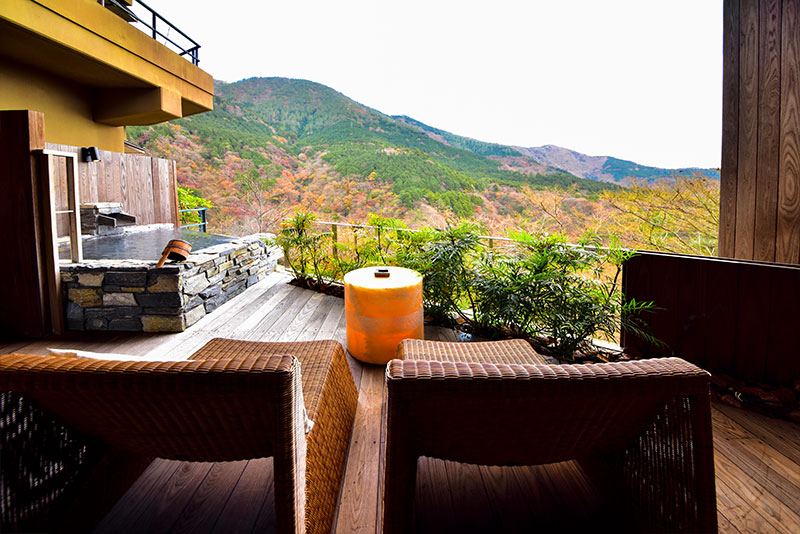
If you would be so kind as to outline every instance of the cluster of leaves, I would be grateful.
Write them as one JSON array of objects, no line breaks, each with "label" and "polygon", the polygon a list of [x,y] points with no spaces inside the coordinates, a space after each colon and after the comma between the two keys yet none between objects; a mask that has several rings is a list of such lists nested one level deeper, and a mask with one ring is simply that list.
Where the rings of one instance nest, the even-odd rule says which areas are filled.
[{"label": "cluster of leaves", "polygon": [[717,255],[720,201],[720,182],[709,178],[699,172],[686,176],[677,176],[671,180],[648,184],[638,182],[631,187],[601,194],[601,200],[607,202],[614,210],[606,226],[633,246],[667,252]]},{"label": "cluster of leaves", "polygon": [[451,326],[457,324],[484,338],[521,337],[529,339],[540,351],[564,361],[573,361],[577,355],[598,354],[591,340],[599,336],[613,340],[620,328],[648,337],[641,314],[655,307],[653,303],[623,298],[619,282],[622,264],[634,254],[622,248],[615,239],[603,248],[595,236],[587,236],[576,244],[569,244],[563,235],[534,235],[522,232],[513,234],[504,247],[488,247],[479,226],[473,223],[464,223],[441,230],[427,228],[412,232],[398,221],[372,216],[366,226],[354,228],[349,240],[343,242],[331,231],[315,230],[316,217],[301,210],[284,222],[276,237],[296,278],[326,284],[355,268],[376,265],[395,265],[414,269],[424,274],[423,289],[426,315],[433,321]]},{"label": "cluster of leaves", "polygon": [[375,215],[369,217],[366,225],[336,226],[322,230],[316,215],[300,209],[282,222],[274,240],[283,250],[285,263],[297,279],[304,282],[311,280],[321,286],[331,281],[341,280],[345,273],[358,268],[376,265],[396,265],[419,269],[423,268],[421,253],[432,235],[433,229],[411,231],[400,221]]},{"label": "cluster of leaves", "polygon": [[[213,208],[213,204],[206,199],[201,197],[195,190],[189,188],[178,186],[177,189],[179,209]],[[180,221],[181,225],[201,223],[200,215],[197,211],[180,213]]]}]

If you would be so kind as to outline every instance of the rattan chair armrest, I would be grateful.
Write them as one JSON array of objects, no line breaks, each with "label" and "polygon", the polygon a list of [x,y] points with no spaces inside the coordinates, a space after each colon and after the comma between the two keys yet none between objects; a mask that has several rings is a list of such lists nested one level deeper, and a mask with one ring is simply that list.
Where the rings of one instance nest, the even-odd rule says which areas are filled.
[{"label": "rattan chair armrest", "polygon": [[54,416],[67,426],[100,438],[109,445],[136,453],[165,458],[201,461],[221,461],[272,456],[276,446],[297,425],[303,426],[302,407],[296,407],[299,389],[299,364],[293,356],[277,355],[214,360],[159,362],[110,361],[27,355],[0,355],[0,391],[13,391],[21,394]]},{"label": "rattan chair armrest", "polygon": [[140,373],[149,374],[187,372],[198,373],[265,372],[288,372],[291,366],[291,355],[248,356],[237,358],[163,361],[124,361],[56,356],[48,356],[20,354],[0,355],[0,389],[6,388],[8,381],[18,379],[19,376],[34,376],[39,373]]},{"label": "rattan chair armrest", "polygon": [[678,358],[662,358],[656,359],[598,364],[576,365],[561,365],[535,364],[531,365],[482,363],[444,362],[421,360],[391,360],[387,366],[387,380],[391,381],[400,379],[441,380],[493,380],[497,379],[514,380],[621,380],[671,377],[699,379],[700,384],[709,377],[709,373],[686,361]]}]

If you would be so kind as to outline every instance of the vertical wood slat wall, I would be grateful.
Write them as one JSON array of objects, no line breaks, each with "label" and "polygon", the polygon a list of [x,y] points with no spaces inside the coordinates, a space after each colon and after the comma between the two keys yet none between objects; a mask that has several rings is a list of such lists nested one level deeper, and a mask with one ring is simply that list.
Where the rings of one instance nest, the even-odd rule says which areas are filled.
[{"label": "vertical wood slat wall", "polygon": [[723,129],[722,135],[721,204],[719,239],[720,256],[800,265],[800,0],[724,0]]},{"label": "vertical wood slat wall", "polygon": [[[81,203],[98,202],[122,202],[124,211],[137,217],[137,224],[171,223],[178,224],[176,186],[176,163],[172,160],[156,158],[134,154],[128,154],[106,151],[101,151],[101,161],[88,163],[79,161],[78,165],[80,197]],[[60,162],[55,171],[57,210],[66,209],[66,170],[64,162]],[[59,236],[68,235],[69,229],[66,215],[62,214],[57,217]],[[80,153],[80,147],[47,143],[47,148],[62,151]]]}]

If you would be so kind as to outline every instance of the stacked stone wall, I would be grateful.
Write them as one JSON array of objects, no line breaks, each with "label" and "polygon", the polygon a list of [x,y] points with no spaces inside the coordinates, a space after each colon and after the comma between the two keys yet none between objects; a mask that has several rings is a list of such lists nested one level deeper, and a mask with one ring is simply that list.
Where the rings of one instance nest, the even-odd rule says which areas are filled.
[{"label": "stacked stone wall", "polygon": [[182,331],[265,277],[274,270],[281,255],[277,249],[266,244],[262,235],[254,235],[192,253],[184,262],[167,264],[156,270],[155,263],[132,260],[112,261],[101,260],[60,266],[67,328],[71,330],[99,330],[165,332]]}]

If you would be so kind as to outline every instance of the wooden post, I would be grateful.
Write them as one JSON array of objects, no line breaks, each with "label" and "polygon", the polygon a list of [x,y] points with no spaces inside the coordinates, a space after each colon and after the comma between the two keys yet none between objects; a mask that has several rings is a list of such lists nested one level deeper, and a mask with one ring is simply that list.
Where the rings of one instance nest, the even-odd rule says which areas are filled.
[{"label": "wooden post", "polygon": [[180,216],[179,209],[180,211],[177,186],[177,172],[176,163],[174,160],[170,160],[170,186],[172,190],[172,197],[173,209],[172,215],[174,222],[175,229],[180,228]]},{"label": "wooden post", "polygon": [[67,158],[67,180],[68,202],[70,233],[70,239],[71,259],[73,263],[79,263],[83,261],[80,210],[80,197],[77,164],[77,159],[76,155],[71,153]]},{"label": "wooden post", "polygon": [[54,156],[42,150],[40,158],[41,198],[42,211],[41,216],[43,233],[42,238],[46,267],[45,276],[47,282],[50,319],[53,333],[62,334],[64,329],[63,318],[63,313],[61,305],[61,290],[57,235],[55,198],[54,161]]},{"label": "wooden post", "polygon": [[338,251],[337,246],[338,240],[338,227],[335,223],[331,223],[332,241],[332,254],[335,260],[338,260]]}]

